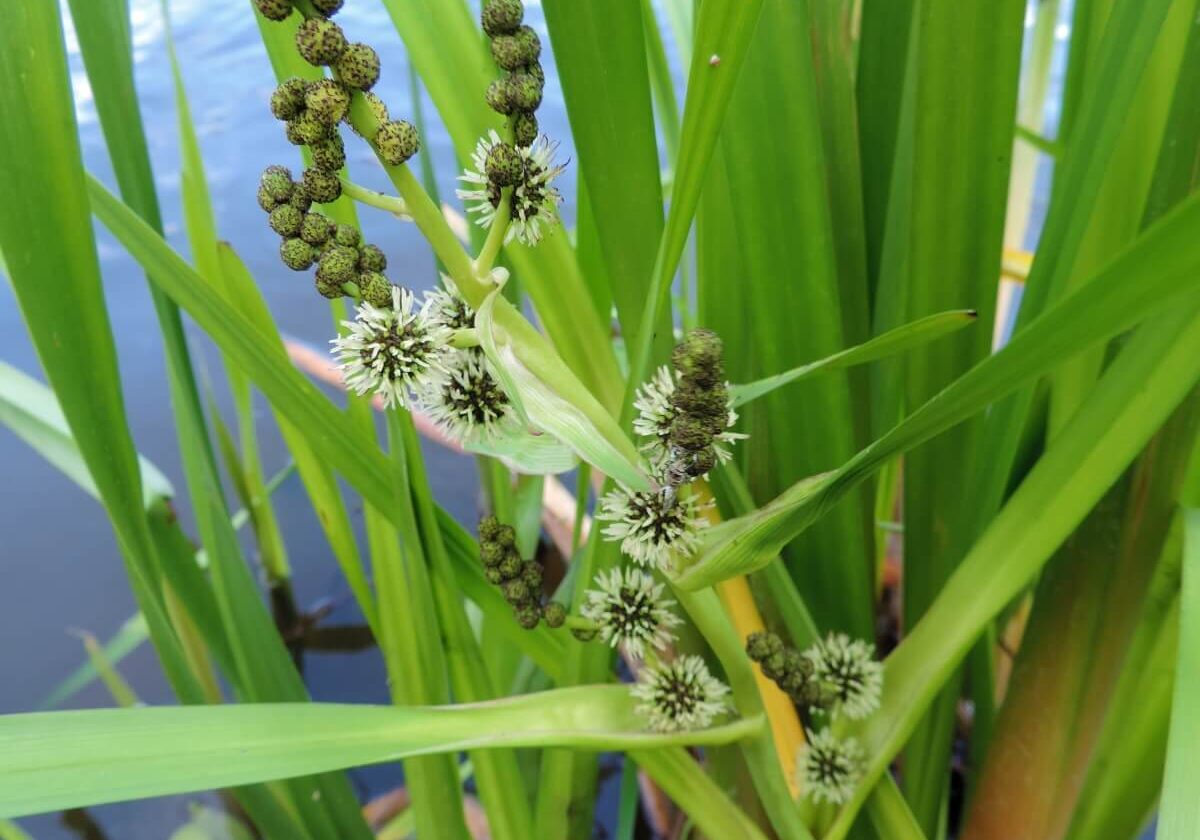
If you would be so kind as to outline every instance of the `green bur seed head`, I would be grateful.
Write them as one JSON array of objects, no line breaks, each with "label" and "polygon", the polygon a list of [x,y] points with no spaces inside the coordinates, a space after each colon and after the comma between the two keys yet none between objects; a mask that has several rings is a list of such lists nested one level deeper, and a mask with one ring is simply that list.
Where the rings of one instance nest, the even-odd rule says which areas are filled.
[{"label": "green bur seed head", "polygon": [[783,652],[784,647],[781,639],[772,632],[753,632],[746,639],[746,652],[751,659],[757,662],[761,662],[772,655]]},{"label": "green bur seed head", "polygon": [[485,539],[481,532],[480,541],[480,559],[484,566],[488,568],[494,568],[499,566],[507,557],[507,553],[506,549],[493,541]]},{"label": "green bur seed head", "polygon": [[524,629],[531,630],[537,626],[541,618],[541,611],[537,605],[527,604],[514,609],[515,616],[517,621]]},{"label": "green bur seed head", "polygon": [[540,563],[533,560],[523,562],[521,573],[521,578],[533,592],[540,592],[543,581],[543,571]]},{"label": "green bur seed head", "polygon": [[544,87],[545,79],[544,71],[539,62],[534,61],[524,67],[521,72],[534,78],[537,83]]},{"label": "green bur seed head", "polygon": [[524,603],[529,600],[531,594],[528,586],[521,578],[517,578],[507,581],[502,587],[506,600],[515,605]]},{"label": "green bur seed head", "polygon": [[380,74],[380,60],[376,51],[367,44],[353,43],[348,45],[334,65],[336,71],[344,84],[360,90],[369,90],[377,81]]},{"label": "green bur seed head", "polygon": [[387,265],[386,257],[382,251],[378,246],[371,244],[367,244],[359,246],[359,261],[358,266],[360,271],[367,272],[381,272],[385,270]]},{"label": "green bur seed head", "polygon": [[307,110],[287,124],[287,139],[294,145],[314,145],[322,143],[330,137],[332,133],[331,126],[312,113]]},{"label": "green bur seed head", "polygon": [[312,5],[318,12],[326,17],[330,17],[340,10],[343,5],[343,0],[312,0]]},{"label": "green bur seed head", "polygon": [[484,571],[485,576],[488,581],[494,585],[500,585],[503,581],[503,576],[497,567],[487,567]]},{"label": "green bur seed head", "polygon": [[515,578],[521,573],[523,564],[519,554],[513,549],[508,549],[503,560],[497,567],[506,581]]},{"label": "green bur seed head", "polygon": [[509,115],[513,113],[514,107],[510,99],[508,82],[506,78],[492,81],[486,91],[486,100],[489,108],[502,115]]},{"label": "green bur seed head", "polygon": [[403,164],[419,150],[419,139],[418,134],[414,126],[406,121],[399,120],[385,122],[381,125],[374,141],[377,149],[381,157],[387,164],[397,166]]},{"label": "green bur seed head", "polygon": [[559,628],[565,623],[566,613],[565,607],[560,603],[552,601],[544,605],[542,609],[542,615],[548,626],[552,628]]},{"label": "green bur seed head", "polygon": [[483,517],[479,522],[478,527],[479,540],[481,544],[494,542],[497,538],[502,526],[498,519],[493,515]]},{"label": "green bur seed head", "polygon": [[273,21],[281,21],[287,18],[291,13],[293,9],[291,0],[254,0],[255,6],[262,15],[266,18]]},{"label": "green bur seed head", "polygon": [[279,235],[285,237],[294,237],[298,235],[302,225],[304,214],[299,210],[288,204],[282,204],[272,210],[269,216],[269,226]]},{"label": "green bur seed head", "polygon": [[499,35],[492,39],[491,46],[491,52],[496,64],[505,71],[516,71],[527,63],[523,49],[516,35]]},{"label": "green bur seed head", "polygon": [[324,245],[333,235],[334,223],[326,217],[317,213],[307,213],[304,218],[299,235],[304,241],[316,247]]},{"label": "green bur seed head", "polygon": [[538,134],[538,123],[536,117],[531,113],[523,112],[516,115],[513,121],[514,140],[518,147],[529,147],[535,142]]},{"label": "green bur seed head", "polygon": [[512,526],[506,525],[501,525],[494,538],[497,543],[505,547],[510,549],[515,547],[515,531]]},{"label": "green bur seed head", "polygon": [[706,422],[685,414],[678,414],[673,419],[670,432],[670,442],[675,446],[693,452],[697,452],[704,449],[710,445],[713,437]]},{"label": "green bur seed head", "polygon": [[520,0],[485,0],[481,14],[481,22],[484,32],[490,37],[494,38],[501,35],[509,35],[517,32],[523,18],[523,6]]},{"label": "green bur seed head", "polygon": [[530,65],[538,61],[541,49],[540,40],[535,30],[527,24],[520,27],[514,37],[516,38],[524,55],[524,60],[521,64]]},{"label": "green bur seed head", "polygon": [[341,194],[341,183],[336,174],[315,168],[305,169],[302,182],[306,191],[316,203],[329,203],[335,201]]},{"label": "green bur seed head", "polygon": [[320,257],[318,265],[318,277],[339,286],[344,283],[354,281],[357,276],[357,253],[354,249],[335,245],[325,251]]},{"label": "green bur seed head", "polygon": [[290,171],[285,167],[278,165],[271,165],[266,168],[261,176],[259,185],[277,204],[287,201],[293,192],[294,184]]},{"label": "green bur seed head", "polygon": [[509,99],[515,110],[525,112],[533,112],[540,106],[543,94],[542,85],[531,75],[524,73],[515,73],[506,80]]},{"label": "green bur seed head", "polygon": [[307,85],[304,80],[294,77],[280,84],[272,94],[270,101],[271,112],[280,121],[288,121],[300,115],[305,106],[305,94]]},{"label": "green bur seed head", "polygon": [[307,112],[320,122],[330,127],[335,126],[346,116],[350,103],[350,94],[343,85],[333,79],[322,79],[309,85],[306,92],[305,101]]},{"label": "green bur seed head", "polygon": [[302,184],[295,184],[292,194],[287,203],[299,210],[303,214],[308,212],[311,207],[312,202]]},{"label": "green bur seed head", "polygon": [[489,151],[485,161],[485,168],[487,176],[492,183],[501,187],[514,185],[521,179],[524,173],[524,164],[520,154],[512,145],[505,143],[497,143]]},{"label": "green bur seed head", "polygon": [[694,329],[689,331],[682,342],[675,347],[672,353],[672,363],[681,377],[704,386],[712,386],[722,381],[724,377],[722,358],[723,346],[720,337],[714,332],[704,329]]},{"label": "green bur seed head", "polygon": [[361,240],[361,236],[358,230],[351,225],[343,224],[337,224],[334,235],[335,244],[357,249]]},{"label": "green bur seed head", "polygon": [[314,18],[304,21],[296,32],[297,49],[305,60],[315,66],[332,65],[348,45],[340,27],[332,21]]},{"label": "green bur seed head", "polygon": [[257,202],[262,210],[269,213],[279,204],[271,193],[264,186],[260,185],[257,190]]},{"label": "green bur seed head", "polygon": [[280,245],[280,257],[286,266],[297,271],[302,271],[311,267],[318,255],[316,248],[299,238],[287,238]]},{"label": "green bur seed head", "polygon": [[335,132],[326,139],[310,146],[314,166],[328,172],[336,172],[344,166],[346,161],[344,142],[339,134]]},{"label": "green bur seed head", "polygon": [[315,286],[319,294],[326,298],[331,300],[340,298],[344,296],[344,292],[340,284],[325,277],[318,272],[315,279]]},{"label": "green bur seed head", "polygon": [[383,274],[373,271],[359,273],[358,283],[363,299],[375,306],[382,308],[389,306],[392,300],[392,285]]}]

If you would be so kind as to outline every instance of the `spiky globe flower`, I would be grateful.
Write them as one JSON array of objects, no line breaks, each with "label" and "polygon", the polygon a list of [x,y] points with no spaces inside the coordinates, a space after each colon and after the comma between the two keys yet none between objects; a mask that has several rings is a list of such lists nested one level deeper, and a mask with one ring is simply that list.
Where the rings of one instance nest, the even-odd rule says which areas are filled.
[{"label": "spiky globe flower", "polygon": [[812,662],[815,679],[824,689],[832,705],[831,711],[853,720],[860,720],[869,716],[879,708],[883,676],[883,664],[874,659],[874,645],[859,639],[853,639],[842,633],[832,633],[806,651],[805,655]]},{"label": "spiky globe flower", "polygon": [[484,32],[490,37],[494,38],[500,35],[508,35],[516,32],[520,26],[523,18],[523,6],[520,0],[485,0],[481,13],[481,22]]},{"label": "spiky globe flower", "polygon": [[601,498],[598,519],[609,523],[602,532],[604,537],[611,541],[619,540],[621,550],[638,564],[657,568],[665,573],[677,566],[677,561],[691,555],[699,545],[698,531],[704,526],[705,520],[700,517],[700,507],[692,494],[680,494],[673,501],[660,492],[632,491],[618,487]]},{"label": "spiky globe flower", "polygon": [[260,188],[278,204],[286,202],[291,195],[294,185],[290,171],[281,165],[270,165],[265,169],[260,178]]},{"label": "spiky globe flower", "polygon": [[[505,243],[515,238],[527,245],[536,245],[542,235],[542,226],[557,223],[557,206],[563,199],[552,183],[565,167],[554,164],[553,155],[556,147],[543,138],[541,142],[527,148],[518,148],[523,164],[522,175],[513,188],[511,196],[510,225],[506,232]],[[472,168],[465,170],[459,180],[463,185],[456,192],[468,211],[478,215],[477,224],[488,228],[495,218],[501,199],[501,190],[491,182],[487,174],[487,161],[491,151],[503,141],[494,130],[479,141],[472,155]]]},{"label": "spiky globe flower", "polygon": [[380,156],[387,164],[395,166],[401,165],[418,152],[420,146],[418,132],[412,124],[403,120],[391,120],[381,125],[374,139],[375,144]]},{"label": "spiky globe flower", "polygon": [[291,0],[254,0],[255,6],[262,15],[266,18],[273,21],[281,21],[286,19],[291,13],[293,9]]},{"label": "spiky globe flower", "polygon": [[343,4],[343,0],[312,0],[312,4],[316,11],[326,17],[330,17],[340,10]]},{"label": "spiky globe flower", "polygon": [[419,395],[420,402],[430,417],[458,441],[473,440],[488,440],[504,433],[504,428],[514,422],[512,407],[507,395],[488,369],[485,359],[474,353],[455,352],[449,355],[443,370],[433,377]]},{"label": "spiky globe flower", "polygon": [[392,285],[382,273],[375,271],[365,271],[358,275],[358,284],[362,298],[369,303],[378,307],[384,307],[390,304]]},{"label": "spiky globe flower", "polygon": [[332,124],[325,121],[316,115],[306,111],[287,123],[286,132],[288,140],[294,145],[307,145],[312,146],[322,142],[329,138],[333,132]]},{"label": "spiky globe flower", "polygon": [[541,104],[543,95],[543,85],[535,77],[523,72],[511,74],[506,81],[507,95],[513,109],[520,112],[530,113],[536,110]]},{"label": "spiky globe flower", "polygon": [[311,268],[319,253],[315,247],[299,238],[287,238],[280,245],[280,256],[283,263],[292,270],[301,271]]},{"label": "spiky globe flower", "polygon": [[346,48],[347,42],[340,26],[330,20],[311,18],[304,21],[298,29],[296,35],[297,48],[303,58],[309,63],[315,66],[332,65]]},{"label": "spiky globe flower", "polygon": [[439,319],[452,330],[469,329],[475,327],[475,312],[470,306],[457,292],[451,280],[443,274],[443,284],[448,291],[439,290],[427,293],[433,315]]},{"label": "spiky globe flower", "polygon": [[509,94],[508,79],[494,79],[488,86],[485,96],[488,107],[502,115],[511,115],[515,110]]},{"label": "spiky globe flower", "polygon": [[381,68],[379,56],[373,48],[363,43],[350,43],[334,64],[334,68],[343,83],[359,90],[369,90],[378,80]]},{"label": "spiky globe flower", "polygon": [[522,177],[524,166],[523,159],[515,147],[507,143],[502,142],[493,145],[488,153],[485,163],[485,171],[491,183],[503,187],[515,185]]},{"label": "spiky globe flower", "polygon": [[334,132],[328,138],[310,146],[313,163],[315,167],[328,172],[335,172],[341,169],[345,164],[346,160],[344,142],[340,134]]},{"label": "spiky globe flower", "polygon": [[341,182],[336,174],[313,167],[305,170],[302,181],[307,192],[316,203],[330,203],[336,200],[341,194]]},{"label": "spiky globe flower", "polygon": [[305,96],[307,85],[305,81],[296,77],[292,77],[280,84],[271,95],[270,104],[271,110],[276,119],[287,121],[299,116],[305,106]]},{"label": "spiky globe flower", "polygon": [[582,616],[596,623],[602,640],[614,647],[621,646],[630,656],[639,659],[644,657],[647,643],[660,650],[666,649],[675,637],[671,629],[682,622],[670,609],[674,602],[663,597],[663,584],[655,582],[650,575],[638,569],[617,567],[597,575],[595,582],[597,588],[588,590],[581,611]]},{"label": "spiky globe flower", "polygon": [[[638,413],[633,422],[634,432],[647,439],[641,446],[655,470],[661,472],[679,454],[672,440],[672,431],[679,413],[673,399],[677,391],[678,378],[667,365],[660,367],[648,381],[639,387],[634,405]],[[745,439],[746,435],[727,431],[737,423],[738,415],[726,401],[725,429],[712,436],[712,449],[716,461],[723,463],[732,459],[731,445],[738,440]]]},{"label": "spiky globe flower", "polygon": [[632,695],[642,702],[634,707],[638,713],[648,718],[651,729],[662,732],[687,731],[705,728],[719,715],[727,711],[725,697],[729,692],[728,687],[712,676],[702,658],[694,655],[685,655],[666,665],[645,669],[631,691]]},{"label": "spiky globe flower", "polygon": [[325,78],[308,85],[305,96],[305,103],[308,113],[327,126],[335,126],[346,116],[350,103],[350,94],[343,85],[332,79]]},{"label": "spiky globe flower", "polygon": [[299,235],[301,239],[310,244],[318,247],[324,245],[334,233],[334,223],[330,219],[318,213],[307,213],[304,218]]},{"label": "spiky globe flower", "polygon": [[358,247],[359,255],[359,259],[358,266],[360,271],[367,272],[381,272],[385,270],[387,266],[387,259],[383,252],[378,246],[371,244],[363,244]]},{"label": "spiky globe flower", "polygon": [[835,805],[843,804],[852,796],[861,774],[863,752],[857,741],[851,738],[840,740],[827,728],[809,736],[809,740],[800,748],[797,758],[797,772],[804,794],[818,804],[823,801]]},{"label": "spiky globe flower", "polygon": [[450,330],[428,314],[428,301],[419,309],[414,309],[414,298],[410,291],[394,286],[390,306],[381,307],[368,303],[360,304],[355,320],[343,322],[349,331],[332,342],[346,385],[360,395],[374,393],[379,395],[386,406],[408,406],[409,391],[425,387],[431,377],[443,370]]},{"label": "spiky globe flower", "polygon": [[517,114],[513,119],[512,125],[515,144],[520,147],[528,147],[536,141],[538,134],[538,123],[536,117],[531,113],[523,112]]},{"label": "spiky globe flower", "polygon": [[269,216],[269,224],[273,231],[283,237],[294,237],[298,235],[303,222],[304,214],[294,207],[287,204],[282,204],[273,209]]}]

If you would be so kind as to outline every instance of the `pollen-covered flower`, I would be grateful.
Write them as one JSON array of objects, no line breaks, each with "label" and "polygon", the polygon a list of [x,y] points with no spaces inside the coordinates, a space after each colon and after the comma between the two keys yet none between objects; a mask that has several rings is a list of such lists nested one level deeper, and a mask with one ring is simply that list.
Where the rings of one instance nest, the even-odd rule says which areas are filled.
[{"label": "pollen-covered flower", "polygon": [[439,320],[452,330],[470,329],[474,327],[475,313],[468,303],[454,290],[448,278],[443,278],[449,291],[436,290],[425,293],[429,304],[431,315]]},{"label": "pollen-covered flower", "polygon": [[874,646],[866,641],[854,639],[839,633],[831,633],[825,640],[814,645],[804,653],[813,663],[814,676],[831,699],[833,712],[855,720],[865,719],[879,707],[884,666],[873,658]]},{"label": "pollen-covered flower", "polygon": [[635,568],[614,568],[608,573],[600,572],[595,581],[598,588],[587,591],[581,614],[597,624],[601,638],[615,648],[621,644],[630,656],[639,659],[643,658],[647,643],[661,650],[666,648],[675,636],[670,629],[682,622],[669,608],[674,602],[663,597],[663,584],[655,582],[650,575]]},{"label": "pollen-covered flower", "polygon": [[360,395],[372,392],[379,394],[386,406],[407,405],[408,391],[422,387],[435,375],[444,371],[451,330],[430,315],[428,301],[418,309],[414,309],[414,296],[407,290],[396,287],[392,291],[392,307],[378,307],[366,302],[359,306],[355,320],[343,322],[350,331],[332,342],[346,385]]},{"label": "pollen-covered flower", "polygon": [[638,713],[647,717],[652,729],[662,732],[685,731],[705,728],[710,725],[714,718],[726,711],[725,697],[729,692],[728,687],[712,676],[702,658],[694,655],[685,655],[668,664],[646,669],[631,690],[634,697],[641,701],[635,708]]},{"label": "pollen-covered flower", "polygon": [[480,354],[457,351],[451,354],[442,371],[436,374],[420,391],[420,402],[432,419],[445,429],[457,440],[489,439],[502,432],[502,428],[515,420],[508,397],[488,370],[486,361]]},{"label": "pollen-covered flower", "polygon": [[817,803],[825,801],[838,806],[851,798],[861,773],[862,750],[857,741],[851,738],[839,741],[828,728],[812,735],[799,751],[797,772],[804,794]]},{"label": "pollen-covered flower", "polygon": [[472,156],[471,165],[458,180],[465,186],[456,190],[457,197],[462,200],[468,213],[480,214],[477,222],[480,226],[489,227],[495,218],[501,195],[501,187],[492,185],[487,175],[486,163],[494,148],[502,144],[502,139],[495,130],[490,130],[487,135],[479,140]]},{"label": "pollen-covered flower", "polygon": [[604,495],[600,502],[600,511],[596,518],[611,523],[601,532],[608,540],[621,540],[621,550],[641,566],[653,566],[665,572],[671,570],[676,558],[689,556],[699,545],[698,531],[705,523],[699,515],[701,509],[694,497],[688,494],[676,494],[673,499],[659,492],[630,491],[620,487]]},{"label": "pollen-covered flower", "polygon": [[[677,376],[664,364],[654,374],[650,379],[639,387],[634,404],[638,414],[633,423],[635,433],[648,439],[641,447],[655,468],[660,471],[678,455],[671,441],[672,426],[679,412],[672,399],[677,389]],[[712,447],[717,460],[723,464],[732,458],[731,445],[738,440],[745,439],[748,435],[727,431],[736,424],[739,415],[729,406],[725,430],[714,435]]]},{"label": "pollen-covered flower", "polygon": [[[520,172],[511,181],[510,224],[505,236],[506,243],[515,238],[523,244],[531,246],[540,242],[544,226],[551,226],[558,221],[557,208],[563,199],[552,183],[565,167],[554,162],[556,146],[543,136],[539,141],[525,147],[517,147],[516,152],[520,160]],[[496,169],[496,149],[506,145],[497,132],[493,130],[479,141],[472,155],[472,165],[459,179],[464,186],[456,191],[457,196],[464,201],[467,211],[478,215],[477,224],[488,228],[494,222],[501,200],[504,186],[489,176],[488,160],[493,159],[492,170]]]}]

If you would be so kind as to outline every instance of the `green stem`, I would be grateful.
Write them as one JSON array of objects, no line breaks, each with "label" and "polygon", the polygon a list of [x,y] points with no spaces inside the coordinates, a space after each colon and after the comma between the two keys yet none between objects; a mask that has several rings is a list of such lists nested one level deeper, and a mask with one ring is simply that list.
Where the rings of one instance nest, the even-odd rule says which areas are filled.
[{"label": "green stem", "polygon": [[594,621],[581,616],[573,615],[567,615],[564,626],[569,629],[575,629],[591,631],[595,631],[599,630],[599,625]]},{"label": "green stem", "polygon": [[506,188],[502,195],[501,201],[497,209],[486,240],[475,262],[475,269],[477,274],[481,279],[487,277],[504,243],[511,220],[511,188]]},{"label": "green stem", "polygon": [[342,190],[343,194],[359,202],[388,212],[404,220],[411,219],[406,203],[399,197],[391,196],[359,185],[347,179],[342,179]]}]

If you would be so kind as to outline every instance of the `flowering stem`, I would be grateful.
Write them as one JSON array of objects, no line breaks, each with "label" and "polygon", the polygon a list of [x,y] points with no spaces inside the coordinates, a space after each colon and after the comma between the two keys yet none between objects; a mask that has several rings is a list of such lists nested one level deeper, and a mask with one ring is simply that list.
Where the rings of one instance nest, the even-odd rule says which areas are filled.
[{"label": "flowering stem", "polygon": [[412,220],[407,205],[402,199],[363,187],[347,179],[342,179],[342,192],[347,196],[362,203],[388,212],[404,220]]},{"label": "flowering stem", "polygon": [[505,241],[506,235],[511,222],[511,188],[506,188],[503,192],[486,240],[475,262],[476,275],[480,278],[486,278],[490,271],[499,252]]},{"label": "flowering stem", "polygon": [[466,349],[480,346],[479,336],[476,330],[472,328],[459,329],[454,331],[450,340],[451,346],[457,349]]},{"label": "flowering stem", "polygon": [[595,621],[576,615],[568,615],[565,620],[564,626],[569,629],[576,629],[590,631],[597,631],[600,627]]}]

